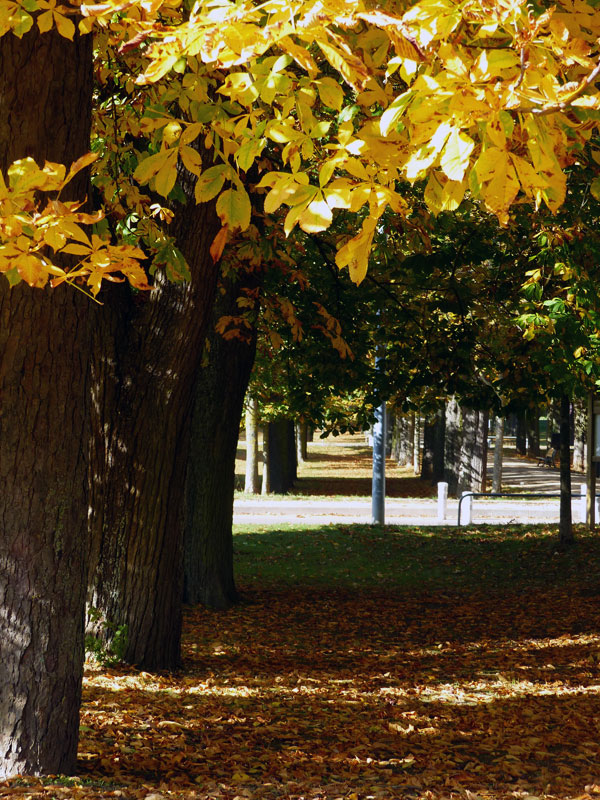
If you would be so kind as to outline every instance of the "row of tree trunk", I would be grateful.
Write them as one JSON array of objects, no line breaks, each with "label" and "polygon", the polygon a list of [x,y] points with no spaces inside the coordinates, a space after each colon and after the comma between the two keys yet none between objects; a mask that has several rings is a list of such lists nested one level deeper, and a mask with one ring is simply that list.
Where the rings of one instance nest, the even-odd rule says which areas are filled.
[{"label": "row of tree trunk", "polygon": [[[455,397],[451,397],[442,409],[424,419],[423,426],[420,472],[421,478],[436,483],[440,481],[448,481],[450,494],[458,495],[464,491],[486,491],[487,446],[489,422],[489,413],[460,406]],[[418,453],[421,444],[418,433],[418,414],[397,415],[392,426],[392,455],[400,466],[414,466],[415,474],[419,474]],[[539,457],[541,453],[538,408],[514,416],[512,422],[516,435],[516,450],[518,454]],[[573,445],[572,468],[580,471],[585,470],[585,448],[586,414],[584,403],[576,401],[570,409],[569,437]],[[495,451],[492,490],[499,493],[502,485],[502,454],[506,420],[496,416],[494,423]],[[557,445],[561,435],[562,407],[560,403],[554,405],[557,413],[548,415],[547,441],[554,439]]]}]

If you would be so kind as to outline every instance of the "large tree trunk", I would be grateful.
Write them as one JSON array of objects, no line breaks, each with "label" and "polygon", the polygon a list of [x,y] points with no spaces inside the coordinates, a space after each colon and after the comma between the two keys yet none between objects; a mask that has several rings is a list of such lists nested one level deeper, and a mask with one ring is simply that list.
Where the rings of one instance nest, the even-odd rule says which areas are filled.
[{"label": "large tree trunk", "polygon": [[[79,292],[65,285],[56,291],[32,289],[22,284],[10,290],[4,276],[0,280],[0,520],[0,780],[13,774],[68,773],[75,769],[83,657],[83,622],[87,549],[86,545],[87,491],[86,453],[89,433],[88,368],[91,346],[91,303]],[[67,40],[52,32],[41,35],[33,31],[19,39],[9,33],[0,39],[0,168],[4,171],[13,160],[31,155],[41,165],[45,159],[68,164],[89,150],[92,79],[92,37]],[[87,194],[87,178],[81,175],[69,189],[83,200]]]},{"label": "large tree trunk", "polygon": [[126,661],[150,670],[175,668],[180,662],[181,607],[183,594],[183,556],[184,487],[189,438],[189,424],[195,377],[200,365],[218,272],[209,256],[209,246],[218,227],[213,207],[205,205],[177,209],[172,231],[192,273],[191,282],[171,284],[158,274],[154,291],[142,295],[117,290],[111,302],[102,339],[114,343],[111,353],[106,346],[94,364],[94,449],[91,475],[93,516],[91,521],[92,541],[89,602],[110,624],[127,627]]},{"label": "large tree trunk", "polygon": [[[236,452],[243,404],[254,360],[256,345],[255,328],[247,341],[237,338],[226,340],[214,330],[214,323],[207,336],[209,344],[207,362],[197,376],[191,427],[191,437],[186,484],[185,561],[185,601],[192,604],[201,603],[211,608],[226,609],[238,600],[233,571],[233,544],[232,529]],[[227,281],[224,295],[219,293],[213,314],[215,324],[221,316],[236,314],[240,283]]]},{"label": "large tree trunk", "polygon": [[571,497],[570,444],[570,401],[568,396],[563,396],[560,401],[560,510],[559,541],[561,546],[565,548],[573,544],[574,538],[572,523]]},{"label": "large tree trunk", "polygon": [[487,467],[487,443],[488,413],[462,407],[463,426],[459,461],[458,492],[467,491],[484,492],[486,487]]},{"label": "large tree trunk", "polygon": [[267,436],[269,483],[269,493],[286,494],[292,487],[296,476],[296,456],[294,430],[294,425],[291,420],[282,419],[268,423],[266,432]]},{"label": "large tree trunk", "polygon": [[447,403],[445,413],[445,429],[446,433],[445,437],[444,456],[444,474],[445,480],[448,484],[448,491],[450,495],[456,495],[458,488],[458,469],[461,441],[461,411],[458,402],[453,395]]}]

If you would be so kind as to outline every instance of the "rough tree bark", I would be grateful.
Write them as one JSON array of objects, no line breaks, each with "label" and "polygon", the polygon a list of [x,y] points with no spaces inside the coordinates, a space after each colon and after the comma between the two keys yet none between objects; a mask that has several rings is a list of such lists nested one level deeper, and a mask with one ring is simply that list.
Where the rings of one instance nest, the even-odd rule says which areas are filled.
[{"label": "rough tree bark", "polygon": [[258,403],[256,399],[250,396],[247,399],[245,418],[245,433],[246,447],[245,480],[244,491],[247,493],[256,494],[260,493],[258,462]]},{"label": "rough tree bark", "polygon": [[255,327],[247,339],[226,339],[214,330],[214,326],[221,316],[238,314],[237,299],[240,293],[240,282],[225,279],[216,301],[207,338],[208,346],[207,360],[197,375],[190,433],[190,448],[186,481],[185,558],[184,562],[185,580],[184,602],[195,604],[200,603],[212,609],[227,609],[239,599],[234,580],[233,565],[233,537],[232,532],[236,453],[243,403],[255,357],[256,343]]},{"label": "rough tree bark", "polygon": [[[83,657],[83,620],[86,577],[86,543],[87,491],[86,452],[89,433],[88,369],[91,347],[91,304],[80,292],[65,286],[51,292],[20,285],[11,290],[3,276],[0,280],[0,520],[0,779],[18,773],[69,773],[75,769]],[[9,33],[0,39],[0,170],[24,156],[68,164],[89,150],[92,86],[92,44],[90,36],[69,41],[53,32],[39,35],[34,29],[19,39]],[[70,186],[71,195],[84,199],[88,192],[85,174]]]},{"label": "rough tree bark", "polygon": [[486,489],[487,466],[487,443],[488,413],[462,407],[463,426],[459,459],[458,484],[458,492],[467,491],[482,492]]},{"label": "rough tree bark", "polygon": [[91,482],[93,516],[91,520],[92,539],[89,602],[111,624],[127,627],[126,661],[150,670],[175,668],[180,662],[181,609],[183,593],[183,557],[184,487],[189,437],[189,424],[195,377],[200,365],[218,272],[209,255],[209,246],[219,225],[211,204],[177,209],[172,230],[191,270],[191,281],[172,285],[158,274],[154,291],[137,295],[119,286],[107,306],[106,323],[101,333],[104,342],[111,342],[94,362],[93,443]]}]

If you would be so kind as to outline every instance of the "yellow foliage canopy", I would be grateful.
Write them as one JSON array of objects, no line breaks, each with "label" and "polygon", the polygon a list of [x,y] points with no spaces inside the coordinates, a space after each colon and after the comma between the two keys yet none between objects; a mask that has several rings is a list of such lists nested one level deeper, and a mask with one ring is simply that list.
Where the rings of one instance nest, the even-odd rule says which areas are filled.
[{"label": "yellow foliage canopy", "polygon": [[[227,231],[244,230],[250,223],[252,208],[249,190],[265,194],[264,212],[277,215],[285,205],[285,233],[297,225],[310,233],[328,228],[338,207],[360,214],[360,230],[338,252],[338,266],[347,266],[357,283],[364,277],[378,220],[388,206],[401,215],[408,209],[398,190],[400,181],[425,181],[425,200],[433,213],[456,209],[467,192],[506,224],[513,203],[527,202],[556,211],[565,199],[565,169],[582,158],[599,121],[600,15],[583,0],[562,0],[544,13],[536,13],[525,0],[503,0],[499,2],[436,0],[397,4],[393,12],[368,7],[364,0],[199,0],[188,13],[178,0],[111,0],[66,7],[49,0],[0,1],[0,34],[11,31],[21,37],[34,24],[72,38],[71,19],[79,14],[79,30],[97,35],[100,53],[117,53],[128,65],[121,85],[135,102],[119,119],[126,132],[147,139],[147,149],[138,152],[135,180],[165,198],[173,192],[181,165],[194,177],[196,202],[216,199],[218,213]],[[25,248],[13,187],[12,210],[1,222],[3,268],[37,286],[45,282],[34,259],[43,244],[56,248],[67,234],[58,223]],[[108,247],[88,242],[89,285],[95,293],[112,257],[92,255]],[[126,201],[148,216],[165,216],[168,211],[150,212],[150,199],[133,186]],[[226,235],[212,251],[219,256]],[[97,168],[107,170],[106,156]]]}]

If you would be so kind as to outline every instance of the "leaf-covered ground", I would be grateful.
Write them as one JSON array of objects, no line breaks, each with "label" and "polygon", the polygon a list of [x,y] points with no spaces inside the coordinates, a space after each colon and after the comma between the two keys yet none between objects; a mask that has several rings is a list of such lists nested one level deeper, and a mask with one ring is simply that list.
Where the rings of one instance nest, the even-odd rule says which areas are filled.
[{"label": "leaf-covered ground", "polygon": [[[540,798],[600,799],[600,546],[596,537],[579,532],[578,547],[566,554],[555,551],[555,531],[525,528],[486,530],[458,534],[450,530],[376,530],[349,526],[315,531],[269,531],[235,536],[245,603],[223,614],[188,609],[185,620],[184,667],[179,674],[158,676],[131,670],[88,667],[84,691],[79,774],[68,786],[66,779],[24,780],[0,785],[0,797],[93,799],[130,798],[191,800],[249,798],[312,800],[391,798],[410,800]],[[260,571],[270,557],[281,571]],[[371,564],[370,579],[362,573]]]},{"label": "leaf-covered ground", "polygon": [[[310,459],[298,466],[298,479],[291,493],[294,496],[334,496],[370,497],[372,488],[372,448],[367,445],[363,436],[358,434],[319,440],[309,444]],[[391,497],[434,497],[437,491],[430,482],[415,476],[412,467],[401,467],[389,457],[386,461],[386,496]],[[236,485],[240,490],[244,487],[245,465],[245,443],[242,438],[238,451],[236,465]],[[262,464],[259,471],[262,475]]]}]

